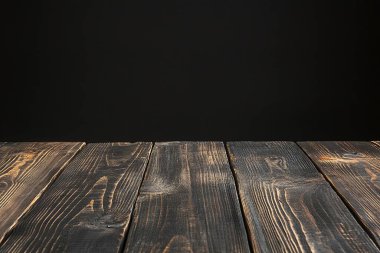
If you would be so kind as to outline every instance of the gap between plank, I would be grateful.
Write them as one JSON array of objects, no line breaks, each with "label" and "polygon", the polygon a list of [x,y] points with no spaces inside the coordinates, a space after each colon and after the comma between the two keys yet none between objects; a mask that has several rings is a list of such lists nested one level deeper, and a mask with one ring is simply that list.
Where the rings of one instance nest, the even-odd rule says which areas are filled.
[{"label": "gap between plank", "polygon": [[254,252],[252,243],[250,239],[252,237],[251,233],[249,229],[248,222],[245,215],[242,203],[238,185],[239,185],[237,178],[232,165],[231,159],[227,146],[227,142],[223,142],[229,165],[231,171],[233,176],[235,188],[237,194],[240,207],[241,213],[243,220],[245,229],[250,251],[252,253]]},{"label": "gap between plank", "polygon": [[316,163],[313,160],[301,146],[300,146],[297,141],[296,144],[308,158],[323,177],[328,183],[330,186],[336,193],[343,202],[354,218],[359,224],[374,243],[378,249],[380,249],[380,245],[376,242],[376,239],[372,233],[362,221],[359,216],[355,211],[355,210],[348,202],[344,197],[332,183],[327,177],[320,169]]},{"label": "gap between plank", "polygon": [[123,237],[118,253],[123,253],[125,250],[126,243],[128,238],[128,236],[132,222],[133,222],[135,208],[137,200],[140,194],[140,192],[142,185],[145,180],[146,173],[148,168],[148,166],[151,160],[151,154],[153,153],[153,149],[155,145],[155,142],[152,142],[152,145],[149,153],[148,160],[145,166],[144,171],[140,185],[138,189],[137,195],[135,200],[133,204],[130,216],[130,220]]},{"label": "gap between plank", "polygon": [[[24,211],[20,217],[16,222],[16,223],[4,236],[2,241],[0,241],[0,247],[6,242],[15,229],[22,221],[25,216],[29,213],[32,208],[43,196],[48,190],[56,181],[71,162],[83,149],[87,144],[86,142],[82,142],[82,145],[75,154],[62,165],[61,169],[54,177],[51,182],[42,189],[39,194],[34,197],[35,201],[32,201],[24,210]],[[1,143],[0,146],[2,146]]]}]

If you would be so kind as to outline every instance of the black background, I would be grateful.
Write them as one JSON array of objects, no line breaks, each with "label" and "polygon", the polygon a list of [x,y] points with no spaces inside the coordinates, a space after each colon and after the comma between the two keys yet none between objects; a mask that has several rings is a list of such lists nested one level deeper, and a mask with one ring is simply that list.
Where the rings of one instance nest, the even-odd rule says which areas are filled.
[{"label": "black background", "polygon": [[43,140],[126,141],[149,140],[363,140],[380,139],[379,69],[379,25],[376,1],[318,0],[133,0],[72,0],[58,1],[39,0],[33,1],[8,1],[2,4],[3,62],[2,72],[0,141]]}]

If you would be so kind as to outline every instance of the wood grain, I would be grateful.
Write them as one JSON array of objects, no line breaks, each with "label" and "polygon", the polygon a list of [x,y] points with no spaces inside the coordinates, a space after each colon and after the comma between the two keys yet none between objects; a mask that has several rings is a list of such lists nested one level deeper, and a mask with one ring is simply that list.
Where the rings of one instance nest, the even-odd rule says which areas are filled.
[{"label": "wood grain", "polygon": [[75,158],[56,181],[23,219],[3,245],[0,252],[112,252],[118,252],[123,244],[123,239],[130,220],[130,216],[135,202],[152,146],[150,143],[121,143],[101,144],[88,144]]},{"label": "wood grain", "polygon": [[252,242],[254,252],[378,252],[376,246],[363,229],[356,221],[339,197],[302,151],[294,142],[233,142],[227,144],[233,169],[236,176],[240,196],[249,231],[249,235]]},{"label": "wood grain", "polygon": [[338,192],[367,229],[379,246],[380,244],[380,148],[374,144],[369,142],[304,142],[299,144],[314,162]]},{"label": "wood grain", "polygon": [[380,146],[380,141],[373,141],[373,143],[374,143],[379,146]]},{"label": "wood grain", "polygon": [[53,181],[75,154],[80,150],[84,143],[4,143],[0,148],[0,243],[14,226],[22,215],[33,205],[45,190]]},{"label": "wood grain", "polygon": [[132,222],[126,244],[125,252],[249,252],[249,245],[240,209],[233,176],[229,166],[223,143],[199,142],[173,143],[159,143],[155,145],[140,194],[137,200]]}]

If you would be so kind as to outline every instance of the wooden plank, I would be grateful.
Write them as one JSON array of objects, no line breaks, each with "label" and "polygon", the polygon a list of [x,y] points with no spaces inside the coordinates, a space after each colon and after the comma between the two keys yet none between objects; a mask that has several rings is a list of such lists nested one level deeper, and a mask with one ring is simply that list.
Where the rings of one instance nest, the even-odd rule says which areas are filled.
[{"label": "wooden plank", "polygon": [[374,144],[369,142],[304,142],[299,144],[314,162],[350,207],[360,220],[374,239],[380,246],[380,148]]},{"label": "wooden plank", "polygon": [[85,143],[7,143],[0,147],[0,243],[15,225],[19,219],[37,200],[49,185],[50,185],[71,159],[81,148]]},{"label": "wooden plank", "polygon": [[118,252],[122,246],[124,236],[130,220],[130,216],[135,202],[152,146],[152,143],[120,143],[106,144],[88,144],[72,161],[61,175],[18,225],[0,250],[2,252]]},{"label": "wooden plank", "polygon": [[137,200],[133,219],[126,243],[125,252],[249,252],[249,245],[240,209],[233,176],[229,166],[223,143],[199,142],[175,143],[159,143],[155,145],[140,194]]},{"label": "wooden plank", "polygon": [[236,177],[240,196],[254,252],[378,252],[376,246],[363,229],[356,221],[339,197],[298,146],[291,142],[233,142],[228,144],[228,148],[234,173]]}]

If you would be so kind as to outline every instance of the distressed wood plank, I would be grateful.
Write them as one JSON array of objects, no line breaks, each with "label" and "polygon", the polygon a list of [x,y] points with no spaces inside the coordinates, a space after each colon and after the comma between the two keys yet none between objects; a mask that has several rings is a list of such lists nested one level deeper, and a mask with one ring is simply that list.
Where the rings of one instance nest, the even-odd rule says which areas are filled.
[{"label": "distressed wood plank", "polygon": [[299,144],[314,162],[338,192],[367,229],[379,246],[380,244],[380,148],[374,144],[369,142],[303,142]]},{"label": "distressed wood plank", "polygon": [[100,144],[88,144],[72,161],[56,181],[23,219],[3,245],[0,252],[118,252],[122,246],[125,233],[129,224],[131,212],[139,190],[152,145],[151,143],[118,143],[108,144],[102,143]]},{"label": "distressed wood plank", "polygon": [[157,143],[154,148],[140,194],[137,200],[132,222],[126,244],[125,252],[249,252],[249,245],[240,209],[232,172],[231,173],[223,143],[199,142],[177,143]]},{"label": "distressed wood plank", "polygon": [[378,252],[376,246],[363,229],[356,221],[339,197],[302,151],[295,143],[289,142],[232,142],[227,144],[233,169],[237,179],[238,188],[254,252]]},{"label": "distressed wood plank", "polygon": [[15,225],[23,214],[32,206],[45,190],[53,181],[75,154],[80,150],[84,143],[36,143],[27,142],[23,143],[4,143],[0,148],[0,243]]}]

